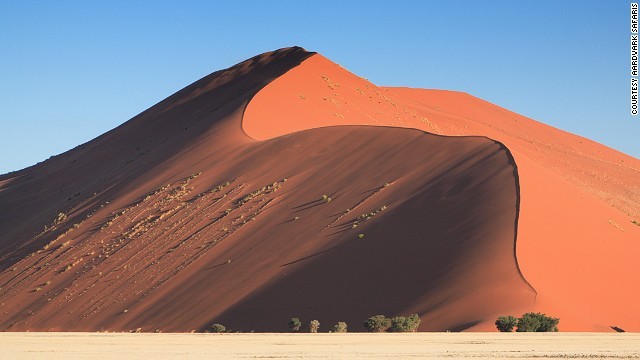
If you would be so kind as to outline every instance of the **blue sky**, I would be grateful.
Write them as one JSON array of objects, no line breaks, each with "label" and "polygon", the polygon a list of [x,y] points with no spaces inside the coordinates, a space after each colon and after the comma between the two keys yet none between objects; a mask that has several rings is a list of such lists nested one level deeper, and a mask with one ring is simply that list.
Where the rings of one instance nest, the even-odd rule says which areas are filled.
[{"label": "blue sky", "polygon": [[592,139],[640,158],[640,117],[629,116],[629,1],[614,1],[244,1],[36,1],[0,0],[0,173],[18,170],[79,145],[109,130],[203,76],[263,52],[294,45],[319,52],[353,72],[380,85],[462,90],[534,119]]}]

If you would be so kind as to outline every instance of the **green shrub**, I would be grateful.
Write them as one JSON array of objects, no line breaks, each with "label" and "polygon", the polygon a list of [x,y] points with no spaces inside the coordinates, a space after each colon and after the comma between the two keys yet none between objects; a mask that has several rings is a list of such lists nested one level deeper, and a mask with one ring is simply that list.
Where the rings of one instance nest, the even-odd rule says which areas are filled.
[{"label": "green shrub", "polygon": [[295,317],[291,319],[288,324],[289,328],[294,332],[295,332],[299,331],[302,325],[302,324],[299,318]]},{"label": "green shrub", "polygon": [[420,323],[420,317],[416,314],[412,314],[406,317],[402,316],[398,316],[391,319],[391,326],[388,331],[395,332],[416,332],[418,327]]},{"label": "green shrub", "polygon": [[376,315],[369,318],[364,322],[364,326],[368,331],[373,332],[383,332],[391,327],[391,319],[387,318],[383,315]]},{"label": "green shrub", "polygon": [[338,333],[346,333],[347,331],[347,324],[344,322],[339,322],[334,326],[333,331],[333,332]]},{"label": "green shrub", "polygon": [[309,324],[309,332],[312,333],[317,333],[320,325],[320,322],[317,320],[311,320]]},{"label": "green shrub", "polygon": [[559,318],[555,318],[547,316],[544,316],[544,314],[542,314],[541,322],[540,326],[537,331],[540,332],[558,332],[558,330]]},{"label": "green shrub", "polygon": [[534,313],[527,313],[517,320],[517,327],[516,332],[536,332],[540,325],[540,317],[535,315]]},{"label": "green shrub", "polygon": [[226,327],[220,324],[216,324],[218,323],[211,325],[209,332],[216,333],[222,333],[226,332]]},{"label": "green shrub", "polygon": [[524,313],[521,318],[518,318],[516,332],[557,332],[558,328],[559,318],[548,317],[544,314],[540,313]]},{"label": "green shrub", "polygon": [[512,332],[518,321],[518,319],[513,316],[509,315],[510,316],[499,316],[497,320],[496,319],[495,324],[497,328],[500,332]]}]

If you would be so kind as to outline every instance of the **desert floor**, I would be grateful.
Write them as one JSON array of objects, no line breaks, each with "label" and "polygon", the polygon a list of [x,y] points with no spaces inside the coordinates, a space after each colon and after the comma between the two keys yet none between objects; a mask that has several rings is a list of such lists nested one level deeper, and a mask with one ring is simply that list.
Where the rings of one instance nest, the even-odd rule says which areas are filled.
[{"label": "desert floor", "polygon": [[0,338],[0,347],[3,359],[183,359],[204,358],[225,359],[229,358],[250,359],[258,358],[283,359],[324,359],[328,358],[349,359],[374,359],[378,358],[393,359],[428,358],[520,359],[591,358],[619,359],[640,358],[640,334],[592,333],[519,334],[483,333],[442,333],[382,334],[360,333],[336,334],[276,334],[272,333],[250,334],[195,334],[65,333],[1,333]]}]

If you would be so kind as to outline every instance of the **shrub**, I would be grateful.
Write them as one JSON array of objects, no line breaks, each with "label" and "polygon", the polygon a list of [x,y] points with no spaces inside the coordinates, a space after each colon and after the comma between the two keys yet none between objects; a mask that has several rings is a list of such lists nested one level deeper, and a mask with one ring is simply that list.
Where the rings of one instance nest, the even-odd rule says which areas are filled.
[{"label": "shrub", "polygon": [[222,333],[226,332],[226,327],[220,324],[216,324],[218,323],[211,325],[209,332],[216,333]]},{"label": "shrub", "polygon": [[299,331],[302,325],[302,324],[299,318],[295,317],[291,319],[288,324],[289,328],[294,332],[295,332]]},{"label": "shrub", "polygon": [[540,332],[558,332],[558,330],[559,318],[555,318],[542,314],[541,322],[540,326],[537,331]]},{"label": "shrub", "polygon": [[518,321],[518,319],[513,316],[509,315],[510,316],[499,316],[497,320],[496,319],[495,324],[497,328],[500,332],[512,332]]},{"label": "shrub", "polygon": [[420,323],[420,317],[416,314],[412,314],[406,317],[402,316],[395,317],[391,319],[391,326],[388,331],[395,332],[416,332],[418,327]]},{"label": "shrub", "polygon": [[368,331],[373,332],[383,332],[391,327],[391,319],[387,318],[383,315],[376,315],[369,318],[364,322],[364,326]]},{"label": "shrub", "polygon": [[59,223],[63,221],[67,218],[67,215],[65,213],[61,212],[59,212],[55,220],[54,221],[55,224]]},{"label": "shrub", "polygon": [[540,325],[540,317],[533,313],[527,313],[517,320],[517,327],[516,332],[536,332]]},{"label": "shrub", "polygon": [[338,333],[346,333],[347,331],[347,324],[344,322],[339,322],[334,326],[333,331],[333,332]]},{"label": "shrub", "polygon": [[516,331],[519,332],[557,332],[558,328],[559,318],[548,317],[544,314],[540,313],[524,313],[522,317],[518,319]]},{"label": "shrub", "polygon": [[320,325],[320,322],[317,320],[311,320],[309,324],[309,331],[312,333],[317,333]]}]

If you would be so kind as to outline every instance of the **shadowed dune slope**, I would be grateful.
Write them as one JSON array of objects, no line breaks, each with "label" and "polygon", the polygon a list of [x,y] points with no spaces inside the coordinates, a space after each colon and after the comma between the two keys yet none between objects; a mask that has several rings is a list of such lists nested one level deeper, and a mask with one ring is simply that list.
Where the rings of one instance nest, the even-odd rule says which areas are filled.
[{"label": "shadowed dune slope", "polygon": [[[284,331],[291,316],[320,320],[325,330],[338,321],[347,321],[351,330],[360,330],[363,319],[375,314],[399,315],[419,312],[423,319],[422,330],[460,330],[491,323],[497,314],[530,307],[536,294],[520,273],[514,253],[519,201],[518,174],[510,151],[500,143],[483,137],[443,137],[412,129],[359,126],[341,126],[285,133],[256,141],[251,127],[242,128],[244,109],[257,92],[314,55],[298,47],[267,53],[201,79],[115,129],[83,145],[30,168],[0,176],[0,329],[12,331],[29,330],[94,330],[191,331],[219,322],[237,330]],[[268,108],[262,121],[275,127],[273,108]],[[253,109],[252,122],[263,115]]]},{"label": "shadowed dune slope", "polygon": [[[640,319],[635,302],[639,296],[640,264],[635,258],[640,252],[640,227],[631,222],[640,222],[640,160],[589,140],[529,119],[464,93],[450,91],[379,87],[317,54],[270,84],[253,98],[246,110],[243,125],[245,132],[253,138],[262,140],[305,129],[351,124],[414,128],[437,134],[456,136],[481,135],[500,141],[511,151],[517,165],[520,179],[520,212],[517,241],[517,259],[524,275],[538,292],[535,304],[520,311],[543,311],[562,318],[561,330],[605,331],[614,326],[633,331],[640,331]],[[489,322],[472,328],[478,330],[492,328]]]}]

